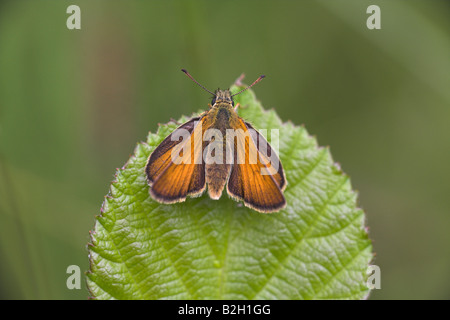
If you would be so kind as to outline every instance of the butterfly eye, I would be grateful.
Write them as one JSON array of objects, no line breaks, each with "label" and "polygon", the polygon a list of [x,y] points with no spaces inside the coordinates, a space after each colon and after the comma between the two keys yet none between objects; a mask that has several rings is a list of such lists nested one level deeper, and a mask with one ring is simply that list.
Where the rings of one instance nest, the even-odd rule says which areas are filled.
[{"label": "butterfly eye", "polygon": [[216,97],[215,96],[212,100],[211,105],[214,105],[216,101]]},{"label": "butterfly eye", "polygon": [[233,98],[231,96],[231,103],[233,107],[235,105],[234,102]]}]

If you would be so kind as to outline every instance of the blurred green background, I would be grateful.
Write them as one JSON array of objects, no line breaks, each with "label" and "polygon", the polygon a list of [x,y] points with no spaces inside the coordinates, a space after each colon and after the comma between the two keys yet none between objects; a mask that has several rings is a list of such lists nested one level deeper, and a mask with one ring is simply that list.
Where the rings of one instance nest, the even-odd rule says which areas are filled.
[{"label": "blurred green background", "polygon": [[[450,6],[448,1],[342,1],[4,1],[0,2],[0,299],[86,299],[88,295],[83,279],[82,290],[68,290],[66,286],[68,265],[79,265],[82,271],[88,270],[87,244],[94,221],[117,167],[121,167],[133,152],[134,146],[159,124],[206,108],[210,97],[179,71],[184,67],[209,89],[226,88],[244,71],[247,84],[263,73],[268,77],[254,89],[265,108],[275,108],[283,120],[305,125],[310,134],[317,136],[320,145],[329,145],[334,158],[351,177],[354,188],[360,192],[359,205],[365,210],[376,257],[374,263],[381,267],[381,290],[372,291],[371,299],[450,299],[450,33]],[[377,4],[381,9],[381,31],[366,28],[367,6]],[[68,30],[66,9],[72,3],[81,7],[81,30]]]}]

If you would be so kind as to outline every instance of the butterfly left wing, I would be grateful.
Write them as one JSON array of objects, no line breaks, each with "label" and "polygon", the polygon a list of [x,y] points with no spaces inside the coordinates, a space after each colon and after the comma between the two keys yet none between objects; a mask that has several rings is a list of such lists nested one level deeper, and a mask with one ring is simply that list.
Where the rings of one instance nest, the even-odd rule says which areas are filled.
[{"label": "butterfly left wing", "polygon": [[190,135],[194,130],[195,124],[201,118],[196,117],[183,124],[176,129],[160,143],[154,151],[150,155],[145,169],[147,176],[148,182],[151,186],[158,176],[168,167],[172,160],[172,152],[173,148],[181,143],[186,142],[179,139],[173,139],[173,135],[176,130],[186,130]]},{"label": "butterfly left wing", "polygon": [[[202,124],[205,118],[194,118],[181,126],[173,132],[156,148],[150,156],[146,168],[147,177],[150,187],[150,193],[154,199],[162,203],[172,203],[184,201],[188,195],[193,196],[199,196],[204,191],[206,186],[205,173],[205,165],[201,160],[203,149],[203,142],[202,140],[204,128]],[[185,129],[190,134],[189,138],[182,141],[171,139],[178,129]]]}]

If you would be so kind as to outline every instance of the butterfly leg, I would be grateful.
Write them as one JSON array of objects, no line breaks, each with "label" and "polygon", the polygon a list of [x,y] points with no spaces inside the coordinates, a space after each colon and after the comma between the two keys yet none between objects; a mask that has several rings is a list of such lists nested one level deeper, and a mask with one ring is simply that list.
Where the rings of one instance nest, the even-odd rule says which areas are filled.
[{"label": "butterfly leg", "polygon": [[239,104],[241,103],[237,103],[235,107],[234,106],[234,111],[237,112],[237,109],[240,108],[244,109],[248,107],[248,105],[243,105],[245,106],[241,105]]}]

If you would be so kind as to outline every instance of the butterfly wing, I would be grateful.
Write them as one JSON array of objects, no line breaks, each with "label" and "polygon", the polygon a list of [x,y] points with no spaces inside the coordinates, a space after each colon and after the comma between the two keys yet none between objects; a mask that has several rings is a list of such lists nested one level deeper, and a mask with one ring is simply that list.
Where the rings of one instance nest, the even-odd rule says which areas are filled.
[{"label": "butterfly wing", "polygon": [[269,170],[275,170],[277,174],[271,174],[283,192],[286,187],[287,183],[281,162],[278,156],[264,137],[255,129],[253,127],[249,122],[245,122],[246,127],[255,134],[251,136],[254,138],[254,142],[258,149],[260,157],[264,159],[263,163],[270,163],[273,167]]},{"label": "butterfly wing", "polygon": [[[237,123],[236,138],[234,142],[234,160],[227,186],[227,191],[229,195],[238,200],[243,200],[245,205],[255,210],[266,213],[275,212],[285,207],[286,201],[282,191],[286,185],[286,181],[281,164],[278,159],[278,170],[270,164],[268,157],[258,150],[258,140],[263,139],[266,141],[251,125],[247,124],[239,118]],[[254,131],[253,136],[248,134],[250,128]],[[266,150],[273,152],[269,145]],[[252,154],[256,156],[252,158]]]},{"label": "butterfly wing", "polygon": [[[203,119],[198,117],[190,120],[178,128],[167,137],[153,152],[150,156],[146,168],[146,172],[149,185],[151,186],[150,193],[154,199],[162,203],[172,203],[184,201],[188,195],[193,196],[199,196],[204,191],[206,186],[205,175],[205,166],[201,159],[203,151],[203,143],[202,139],[204,130]],[[180,133],[184,133],[183,139],[175,139]],[[182,132],[180,129],[187,130]]]}]

